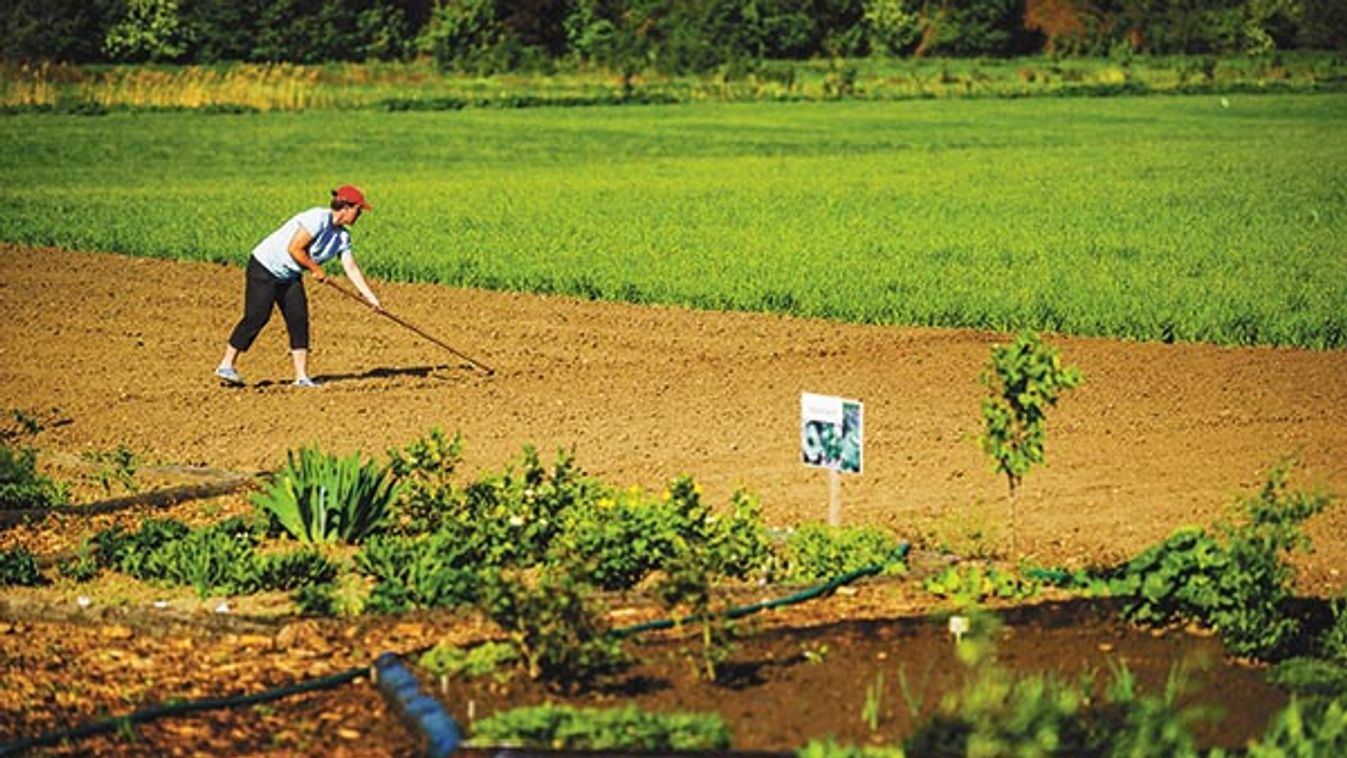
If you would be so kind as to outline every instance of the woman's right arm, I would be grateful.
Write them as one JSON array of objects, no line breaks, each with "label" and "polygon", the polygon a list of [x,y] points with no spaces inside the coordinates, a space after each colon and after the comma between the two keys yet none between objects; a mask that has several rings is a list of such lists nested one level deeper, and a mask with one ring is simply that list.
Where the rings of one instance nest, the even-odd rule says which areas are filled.
[{"label": "woman's right arm", "polygon": [[287,249],[292,259],[302,267],[309,270],[316,280],[321,281],[326,277],[321,268],[307,253],[307,248],[314,238],[301,224],[288,244]]}]

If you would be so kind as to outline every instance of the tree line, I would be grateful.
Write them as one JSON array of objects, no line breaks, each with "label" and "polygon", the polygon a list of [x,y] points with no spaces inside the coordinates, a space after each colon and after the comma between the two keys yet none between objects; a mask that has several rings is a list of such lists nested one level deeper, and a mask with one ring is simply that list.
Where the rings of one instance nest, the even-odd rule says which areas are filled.
[{"label": "tree line", "polygon": [[1263,54],[1285,48],[1347,49],[1347,1],[1329,0],[8,0],[0,10],[0,58],[10,61],[213,63],[223,61],[314,63],[341,61],[400,61],[429,55],[442,69],[486,73],[514,70],[551,70],[564,65],[597,66],[627,72],[651,70],[674,74],[726,70],[763,60],[880,55],[901,56],[999,57],[1045,53],[1056,55],[1179,54]]}]

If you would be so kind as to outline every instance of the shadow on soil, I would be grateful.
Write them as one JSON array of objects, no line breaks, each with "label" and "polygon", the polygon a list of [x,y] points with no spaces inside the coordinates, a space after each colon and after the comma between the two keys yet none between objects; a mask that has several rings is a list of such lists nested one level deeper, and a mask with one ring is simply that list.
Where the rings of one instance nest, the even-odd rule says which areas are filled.
[{"label": "shadow on soil", "polygon": [[[439,694],[446,707],[462,723],[502,710],[548,702],[600,708],[633,703],[647,710],[717,712],[730,728],[736,749],[791,751],[812,739],[827,736],[856,743],[896,744],[934,713],[944,695],[961,689],[969,672],[956,657],[945,614],[922,617],[852,622],[754,632],[748,623],[717,683],[697,677],[698,639],[646,638],[636,650],[640,663],[628,672],[628,678],[600,691],[566,697],[519,679],[505,683],[452,682]],[[997,662],[1017,674],[1050,674],[1073,682],[1084,675],[1100,693],[1111,679],[1114,668],[1126,666],[1142,691],[1161,695],[1172,675],[1182,683],[1179,705],[1211,706],[1212,718],[1194,729],[1203,746],[1239,747],[1265,730],[1269,719],[1287,700],[1286,694],[1266,681],[1263,668],[1227,659],[1219,639],[1201,630],[1156,632],[1135,628],[1119,620],[1113,602],[1085,600],[1017,607],[1001,611],[996,644]],[[878,714],[872,730],[865,713]]]}]

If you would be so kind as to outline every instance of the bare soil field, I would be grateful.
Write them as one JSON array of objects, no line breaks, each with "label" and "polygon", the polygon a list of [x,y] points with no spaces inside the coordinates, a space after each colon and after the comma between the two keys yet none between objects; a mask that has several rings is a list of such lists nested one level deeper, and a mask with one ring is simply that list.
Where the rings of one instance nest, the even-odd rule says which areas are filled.
[{"label": "bare soil field", "polygon": [[[884,525],[921,548],[1006,557],[1010,541],[1006,487],[978,447],[980,374],[1000,333],[840,324],[759,314],[707,312],[375,281],[387,309],[497,370],[490,376],[326,288],[309,283],[317,389],[292,388],[284,327],[277,316],[239,364],[246,387],[222,388],[212,373],[242,305],[242,268],[0,245],[0,407],[42,411],[53,420],[34,442],[49,461],[125,445],[149,463],[245,472],[276,469],[301,444],[380,457],[437,426],[466,437],[465,475],[501,469],[531,443],[547,458],[557,449],[572,450],[585,471],[611,484],[660,488],[679,473],[691,474],[718,507],[739,487],[760,496],[768,524],[783,527],[827,517],[828,476],[799,463],[799,394],[804,391],[856,398],[865,403],[864,473],[841,482],[844,523]],[[1086,378],[1048,417],[1048,466],[1029,472],[1018,505],[1017,555],[1044,565],[1085,566],[1122,561],[1184,524],[1210,524],[1261,484],[1269,467],[1291,456],[1294,486],[1347,494],[1347,353],[1184,344],[1164,345],[1045,335]],[[389,625],[322,625],[309,643],[279,643],[280,628],[191,634],[140,628],[121,616],[39,621],[0,616],[0,655],[9,701],[42,671],[67,677],[74,664],[106,675],[105,712],[119,713],[114,672],[135,671],[136,702],[153,702],[156,690],[202,661],[201,679],[275,685],[257,666],[282,665],[329,672],[384,646],[420,644],[446,635],[445,625],[419,620],[399,639]],[[99,738],[97,753],[363,754],[359,736],[397,730],[370,688],[307,697],[252,719],[225,715],[153,728],[147,743]],[[1347,511],[1339,505],[1309,523],[1316,552],[1298,557],[1300,592],[1326,598],[1347,587]],[[786,681],[781,699],[845,687],[851,723],[870,668],[839,666],[845,685],[815,683],[810,665],[773,665],[814,641],[756,642],[747,676]],[[772,624],[808,628],[847,620],[907,617],[925,610],[910,594],[872,586],[817,610],[784,614]],[[1052,640],[1053,623],[1038,622],[1033,650],[1009,653],[1065,670],[1087,665],[1088,652],[1151,643],[1095,619],[1080,645]],[[1262,729],[1247,710],[1270,712],[1275,703],[1256,674],[1233,664],[1212,687],[1248,704],[1234,743]],[[46,552],[73,548],[90,525],[65,517],[0,533],[0,548],[17,541]],[[855,647],[862,662],[883,653],[858,641],[911,634],[900,624],[885,631],[842,629],[834,650]],[[67,709],[54,699],[34,720],[42,729],[95,714],[77,697]],[[21,713],[0,706],[0,738],[34,734]],[[769,724],[743,748],[783,749],[802,734],[770,732]],[[1146,680],[1161,681],[1175,654],[1150,652]],[[672,687],[644,694],[655,708],[678,703]],[[406,737],[391,738],[368,754],[407,753]],[[707,690],[689,699],[739,703],[725,691]],[[348,740],[323,726],[338,723],[357,735]],[[902,700],[886,703],[898,731]],[[254,642],[269,652],[239,655]],[[289,729],[295,740],[266,738]]]},{"label": "bare soil field", "polygon": [[[865,473],[842,480],[843,522],[885,525],[915,542],[927,537],[963,543],[975,531],[1008,546],[1006,487],[978,447],[982,370],[1000,333],[837,324],[757,314],[708,312],[376,282],[387,309],[497,370],[487,377],[441,349],[327,289],[309,284],[314,340],[311,370],[322,385],[315,393],[293,387],[284,329],[277,315],[239,365],[248,387],[226,389],[211,375],[241,309],[243,272],[226,266],[0,246],[0,407],[59,410],[66,423],[42,433],[40,449],[71,454],[126,445],[148,461],[242,471],[275,470],[290,449],[315,442],[330,450],[379,456],[437,426],[466,435],[466,470],[499,470],[531,443],[547,458],[558,449],[573,450],[584,470],[612,484],[659,488],[681,472],[697,478],[717,506],[739,487],[760,495],[769,523],[784,526],[827,518],[828,476],[799,460],[799,394],[806,390],[865,402]],[[1182,344],[1166,345],[1048,336],[1067,362],[1084,370],[1085,384],[1066,395],[1048,419],[1048,464],[1026,477],[1018,514],[1019,550],[1040,562],[1076,564],[1126,558],[1184,524],[1209,524],[1261,483],[1269,465],[1294,456],[1293,484],[1347,494],[1347,353]],[[1306,589],[1321,592],[1345,585],[1330,569],[1347,564],[1347,510],[1333,509],[1311,525],[1319,551],[1306,559]]]}]

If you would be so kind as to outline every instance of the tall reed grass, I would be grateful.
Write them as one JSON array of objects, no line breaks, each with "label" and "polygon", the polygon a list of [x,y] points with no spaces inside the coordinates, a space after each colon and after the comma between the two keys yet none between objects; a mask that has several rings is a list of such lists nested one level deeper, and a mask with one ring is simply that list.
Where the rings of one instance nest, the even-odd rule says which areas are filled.
[{"label": "tall reed grass", "polygon": [[439,73],[429,62],[312,65],[277,63],[229,63],[204,66],[75,66],[59,64],[0,64],[0,108],[56,107],[71,102],[95,104],[103,108],[160,109],[239,107],[264,111],[361,108],[392,105],[401,109],[442,106],[568,104],[626,101],[698,102],[860,99],[885,100],[1238,91],[1304,91],[1347,88],[1347,59],[1322,53],[1298,52],[1263,58],[1164,57],[1125,59],[891,59],[771,61],[754,66],[727,67],[710,75],[669,77],[648,72],[635,78],[629,91],[613,73],[573,66],[552,72],[477,76]]}]

